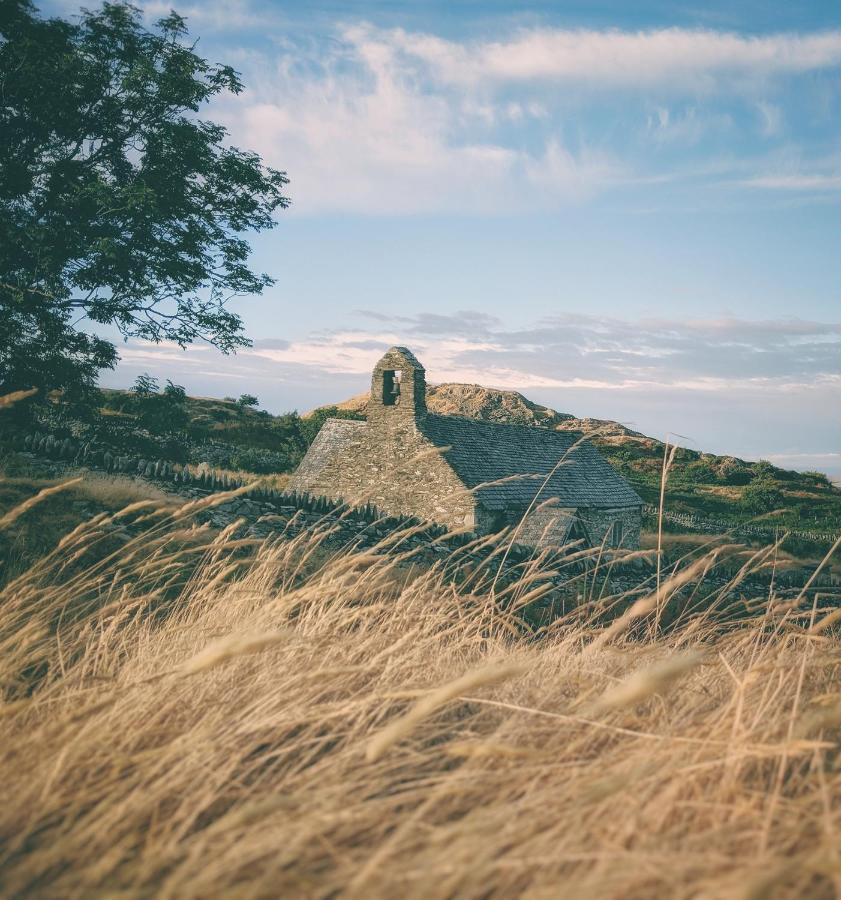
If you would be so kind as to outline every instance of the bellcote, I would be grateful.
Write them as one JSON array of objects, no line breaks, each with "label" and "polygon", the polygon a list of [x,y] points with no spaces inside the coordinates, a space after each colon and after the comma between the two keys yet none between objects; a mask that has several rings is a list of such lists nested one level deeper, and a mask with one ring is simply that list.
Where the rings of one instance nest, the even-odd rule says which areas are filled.
[{"label": "bellcote", "polygon": [[426,412],[426,392],[425,369],[408,348],[396,346],[389,349],[373,369],[370,399],[368,406],[368,420],[373,423],[403,422],[425,416]]}]

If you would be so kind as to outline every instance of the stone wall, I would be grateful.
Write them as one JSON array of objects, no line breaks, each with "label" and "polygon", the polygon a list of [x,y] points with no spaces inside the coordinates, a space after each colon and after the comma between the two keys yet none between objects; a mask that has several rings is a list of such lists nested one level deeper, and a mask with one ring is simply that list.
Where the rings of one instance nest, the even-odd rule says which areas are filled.
[{"label": "stone wall", "polygon": [[[408,349],[402,347],[390,349],[380,360],[372,372],[370,399],[367,408],[367,421],[377,424],[382,423],[388,425],[397,422],[408,422],[426,414],[426,385],[424,368]],[[393,390],[395,380],[394,373],[398,373],[399,389],[396,395]]]},{"label": "stone wall", "polygon": [[323,450],[328,459],[324,466],[303,465],[291,480],[290,486],[293,490],[344,499],[352,505],[369,503],[391,515],[415,516],[454,528],[475,527],[475,501],[433,443],[421,434],[412,418],[396,412],[394,417],[356,426],[342,424],[353,432],[339,455],[329,452],[330,431],[325,434],[325,447],[315,444],[311,449],[313,457]]},{"label": "stone wall", "polygon": [[[519,543],[540,548],[560,546],[567,542],[584,538],[589,545],[594,546],[618,547],[625,549],[638,549],[640,545],[641,513],[639,509],[625,507],[616,509],[579,509],[559,507],[549,502],[543,503],[537,502],[516,532]],[[482,532],[500,531],[503,527],[517,527],[526,511],[519,509],[509,510],[505,514],[493,513],[478,509],[475,530]],[[622,535],[619,542],[614,541],[613,526],[616,521],[621,524]]]},{"label": "stone wall", "polygon": [[[424,368],[407,348],[392,348],[378,362],[372,374],[371,391],[366,423],[327,422],[289,484],[292,489],[344,500],[353,505],[370,504],[391,515],[416,517],[453,528],[476,527],[475,501],[433,442],[424,436],[418,423],[426,416]],[[399,391],[392,390],[399,381]]]},{"label": "stone wall", "polygon": [[[343,504],[332,504],[324,497],[282,492],[257,485],[245,495],[236,496],[200,515],[211,525],[222,528],[242,519],[246,534],[267,539],[282,533],[289,536],[314,528],[326,528],[324,539],[337,548],[375,548],[398,528],[418,524],[414,519],[385,518],[372,505],[350,510]],[[63,437],[35,433],[27,435],[21,433],[13,440],[3,442],[49,468],[49,477],[58,477],[80,465],[119,475],[148,478],[188,498],[237,487],[242,483],[219,473],[198,471],[162,460],[155,461],[116,456],[106,450],[81,446]],[[449,558],[455,551],[468,570],[486,565],[490,578],[495,577],[501,560],[492,545],[474,544],[476,534],[446,534],[446,529],[429,523],[424,529],[416,529],[398,546],[401,553],[411,549],[414,560],[432,563]],[[549,609],[564,595],[575,600],[580,589],[580,576],[592,568],[588,560],[566,561],[564,547],[544,559],[545,571],[560,570],[562,574],[550,578],[560,592],[539,600],[539,606]],[[630,604],[638,593],[650,592],[653,561],[633,556],[629,564],[611,563],[609,591],[627,591],[626,603]],[[802,596],[806,573],[796,570],[750,573],[733,592],[734,599],[750,587],[766,595],[768,579],[772,577],[777,597]],[[498,588],[522,575],[522,564],[536,553],[520,539],[510,549]],[[621,514],[632,535],[638,535],[639,516],[628,516],[629,510],[599,511],[599,527],[605,528]],[[721,566],[703,578],[706,591],[725,589],[735,572]],[[811,589],[839,589],[841,581],[836,574],[822,573],[810,581]],[[395,545],[389,540],[381,552],[391,552]],[[553,508],[536,509],[538,517]],[[128,471],[121,473],[120,464],[125,464]]]},{"label": "stone wall", "polygon": [[[557,506],[550,503],[542,504],[538,502],[523,521],[517,533],[518,542],[537,547],[550,547],[562,545],[570,539],[570,531],[574,526],[577,510]],[[515,519],[520,520],[522,515],[518,510]]]},{"label": "stone wall", "polygon": [[[428,426],[441,417],[428,417],[425,400],[425,375],[423,367],[408,349],[394,346],[382,358],[373,369],[366,424],[327,420],[289,484],[295,490],[341,499],[353,505],[370,504],[392,515],[413,516],[455,528],[469,527],[480,533],[493,533],[507,526],[519,526],[518,541],[536,547],[557,547],[567,542],[577,511],[538,502],[521,524],[526,505],[498,503],[496,512],[482,508],[456,472],[461,470],[447,460],[445,442],[458,443],[458,431],[434,438]],[[612,525],[617,521],[622,522],[623,538],[619,543],[626,548],[639,547],[640,516],[637,508],[593,511],[577,531],[599,546],[607,533],[608,545],[612,540]],[[504,455],[504,446],[489,449],[484,442],[471,450],[480,461],[484,452]]]},{"label": "stone wall", "polygon": [[[617,546],[627,549],[637,549],[640,545],[640,535],[642,518],[641,507],[624,507],[616,509],[609,509],[591,508],[579,510],[579,517],[593,546],[601,546],[604,541],[604,546],[611,547]],[[622,535],[618,542],[614,541],[612,535],[613,525],[618,522],[621,526]]]}]

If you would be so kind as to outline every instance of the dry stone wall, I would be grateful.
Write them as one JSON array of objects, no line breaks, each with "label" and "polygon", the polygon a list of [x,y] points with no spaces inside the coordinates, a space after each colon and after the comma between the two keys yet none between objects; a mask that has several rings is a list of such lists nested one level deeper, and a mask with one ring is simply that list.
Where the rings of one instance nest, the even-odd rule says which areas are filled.
[{"label": "dry stone wall", "polygon": [[[831,546],[839,537],[838,533],[764,526],[753,523],[736,523],[699,517],[694,515],[666,511],[662,515],[664,520],[690,530],[713,534],[736,532],[770,540],[777,539],[782,531],[793,537]],[[655,528],[659,517],[659,508],[652,505],[645,505],[642,512]]]}]

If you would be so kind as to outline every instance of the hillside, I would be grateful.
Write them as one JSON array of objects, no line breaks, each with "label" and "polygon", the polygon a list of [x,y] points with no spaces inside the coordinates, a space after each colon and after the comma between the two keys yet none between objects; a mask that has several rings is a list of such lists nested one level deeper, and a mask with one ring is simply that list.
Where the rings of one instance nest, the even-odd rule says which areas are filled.
[{"label": "hillside", "polygon": [[[720,456],[680,447],[676,450],[667,486],[667,509],[677,516],[692,516],[713,526],[750,522],[757,528],[772,533],[777,529],[823,534],[841,531],[841,490],[820,473],[800,473],[776,467],[765,461],[751,462],[732,456]],[[535,403],[519,393],[463,384],[449,383],[427,387],[427,404],[430,411],[441,415],[456,415],[496,422],[580,432],[589,436],[613,465],[628,478],[647,503],[657,504],[665,449],[663,442],[636,432],[617,422],[572,416]],[[363,393],[331,407],[346,414],[365,415],[368,395]],[[675,531],[693,530],[674,518],[664,524]],[[324,416],[329,407],[314,410],[310,415]]]},{"label": "hillside", "polygon": [[[58,407],[33,411],[38,429],[105,448],[214,468],[283,478],[294,470],[327,417],[365,418],[367,394],[300,415],[296,411],[277,416],[256,408],[257,398],[220,399],[187,397],[180,389],[158,392],[102,390],[100,409],[85,421],[69,420]],[[667,483],[664,528],[678,533],[723,534],[738,526],[740,539],[766,541],[781,529],[792,533],[786,547],[806,559],[823,554],[831,535],[841,533],[841,490],[820,473],[801,473],[780,469],[765,461],[753,462],[678,447]],[[657,506],[665,448],[662,442],[614,422],[578,417],[540,405],[515,392],[451,383],[429,387],[427,397],[429,409],[438,414],[457,415],[494,422],[582,432],[598,446],[611,463],[632,483],[648,505]],[[5,436],[12,439],[15,427],[10,423]]]}]

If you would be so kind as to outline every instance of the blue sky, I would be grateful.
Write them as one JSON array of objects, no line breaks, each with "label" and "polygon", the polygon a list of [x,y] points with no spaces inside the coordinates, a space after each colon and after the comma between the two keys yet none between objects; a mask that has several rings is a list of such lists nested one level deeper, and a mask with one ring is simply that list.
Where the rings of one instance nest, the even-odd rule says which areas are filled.
[{"label": "blue sky", "polygon": [[[123,362],[103,383],[125,387],[141,370],[173,379],[195,394],[256,393],[268,410],[305,409],[364,390],[371,367],[385,347],[400,342],[415,349],[433,381],[460,380],[514,389],[565,412],[620,420],[651,435],[680,434],[694,447],[841,474],[841,9],[839,3],[548,3],[454,2],[262,3],[251,0],[179,4],[204,56],[240,69],[248,89],[237,98],[222,98],[207,114],[227,124],[232,140],[289,173],[292,204],[274,231],[254,238],[254,265],[279,279],[266,296],[237,303],[255,347],[228,359],[199,346],[188,351],[133,343],[121,346]],[[170,3],[141,3],[150,20],[167,11]],[[44,4],[44,11],[69,13],[73,4]]]}]

